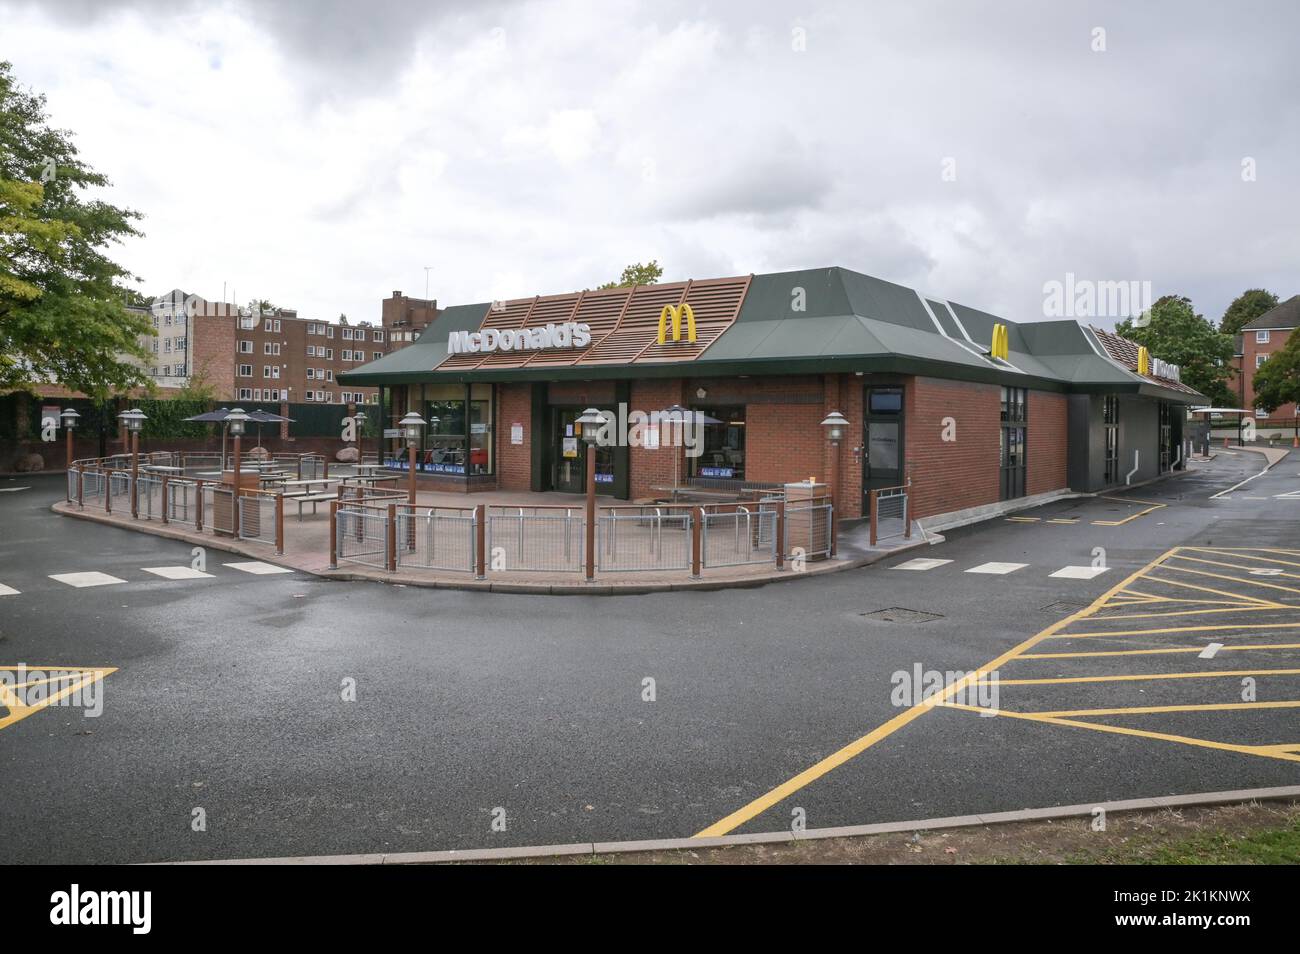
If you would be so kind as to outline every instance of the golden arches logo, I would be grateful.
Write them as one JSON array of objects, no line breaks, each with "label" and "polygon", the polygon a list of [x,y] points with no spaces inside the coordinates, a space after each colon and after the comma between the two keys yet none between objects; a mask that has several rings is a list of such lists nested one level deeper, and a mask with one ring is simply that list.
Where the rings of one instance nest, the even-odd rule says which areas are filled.
[{"label": "golden arches logo", "polygon": [[1138,351],[1137,371],[1140,376],[1150,376],[1150,357],[1149,350],[1144,346],[1139,346]]},{"label": "golden arches logo", "polygon": [[678,306],[665,305],[659,317],[657,339],[659,344],[666,343],[669,320],[671,320],[672,341],[680,341],[682,336],[682,318],[684,313],[686,320],[688,342],[695,342],[697,337],[694,312],[689,304],[683,304]]},{"label": "golden arches logo", "polygon": [[990,353],[993,358],[1007,360],[1009,355],[1009,339],[1007,326],[997,322],[994,326]]}]

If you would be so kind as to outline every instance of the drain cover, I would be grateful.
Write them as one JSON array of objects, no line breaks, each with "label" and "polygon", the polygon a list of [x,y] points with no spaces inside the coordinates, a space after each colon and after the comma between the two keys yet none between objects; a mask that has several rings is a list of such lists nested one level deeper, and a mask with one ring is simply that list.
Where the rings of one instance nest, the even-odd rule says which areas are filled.
[{"label": "drain cover", "polygon": [[1043,611],[1071,613],[1088,606],[1086,603],[1070,601],[1057,601],[1038,608]]},{"label": "drain cover", "polygon": [[863,618],[886,622],[913,623],[922,623],[944,618],[942,614],[897,607],[891,607],[884,609],[860,614]]}]

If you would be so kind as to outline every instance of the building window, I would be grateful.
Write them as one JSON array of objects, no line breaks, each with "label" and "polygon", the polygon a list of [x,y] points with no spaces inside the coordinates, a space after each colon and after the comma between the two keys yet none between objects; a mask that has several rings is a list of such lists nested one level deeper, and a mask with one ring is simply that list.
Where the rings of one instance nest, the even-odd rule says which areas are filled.
[{"label": "building window", "polygon": [[334,336],[334,327],[331,325],[327,325],[326,328],[327,337],[333,340]]},{"label": "building window", "polygon": [[377,351],[372,353],[372,360],[377,361],[383,357],[383,353]]},{"label": "building window", "polygon": [[1103,416],[1105,444],[1104,453],[1105,466],[1104,483],[1109,486],[1119,482],[1119,399],[1117,395],[1106,395],[1104,399]]},{"label": "building window", "polygon": [[[745,407],[695,407],[691,409],[720,422],[702,427],[699,431],[704,448],[698,457],[690,458],[691,476],[699,478],[743,479],[745,475]],[[662,432],[671,425],[661,425]]]},{"label": "building window", "polygon": [[187,345],[187,341],[186,337],[180,337],[176,339],[176,350],[183,352],[186,350]]},{"label": "building window", "polygon": [[352,361],[352,349],[346,349],[342,351],[341,358],[344,361]]},{"label": "building window", "polygon": [[1270,340],[1270,330],[1260,330],[1255,332],[1255,339],[1257,344],[1267,344]]},{"label": "building window", "polygon": [[313,402],[313,391],[307,389],[304,393],[306,402]]},{"label": "building window", "polygon": [[271,366],[267,365],[264,365],[263,370],[263,378],[271,378]]},{"label": "building window", "polygon": [[366,339],[366,333],[364,329],[355,329],[355,340],[364,342]]},{"label": "building window", "polygon": [[334,381],[332,369],[325,369],[325,380],[332,382]]},{"label": "building window", "polygon": [[[334,358],[334,352],[332,348],[327,348],[329,349],[325,349],[325,358],[332,361]],[[318,356],[320,356],[319,353],[318,351]]]},{"label": "building window", "polygon": [[[419,469],[425,472],[458,475],[486,475],[494,472],[493,409],[493,388],[491,384],[476,383],[471,385],[450,384],[425,386],[422,417],[431,422],[437,417],[437,423],[427,427],[417,459]],[[413,400],[417,393],[411,391]]]},{"label": "building window", "polygon": [[238,366],[238,376],[251,378],[253,376],[252,365],[248,364],[242,364]]},{"label": "building window", "polygon": [[1025,496],[1026,475],[1027,395],[1027,389],[1003,387],[1001,398],[1001,442],[1000,446],[1001,498],[1006,500]]},{"label": "building window", "polygon": [[278,356],[280,353],[280,343],[266,342],[264,344],[264,355],[274,355]]},{"label": "building window", "polygon": [[354,336],[352,328],[348,327],[341,328],[341,338],[344,340],[353,340]]},{"label": "building window", "polygon": [[250,340],[240,340],[238,344],[238,353],[245,354],[252,354],[254,350],[254,343]]},{"label": "building window", "polygon": [[1267,355],[1257,354],[1255,357],[1255,366],[1258,370],[1266,361],[1268,357]]},{"label": "building window", "polygon": [[162,376],[166,377],[171,375],[171,365],[164,365],[162,369]]},{"label": "building window", "polygon": [[383,342],[385,333],[382,329],[375,329],[373,333],[373,341],[377,343]]},{"label": "building window", "polygon": [[316,349],[314,345],[308,345],[306,348],[306,355],[309,357],[314,357]]},{"label": "building window", "polygon": [[252,391],[248,388],[240,388],[238,392],[240,400],[252,400]]}]

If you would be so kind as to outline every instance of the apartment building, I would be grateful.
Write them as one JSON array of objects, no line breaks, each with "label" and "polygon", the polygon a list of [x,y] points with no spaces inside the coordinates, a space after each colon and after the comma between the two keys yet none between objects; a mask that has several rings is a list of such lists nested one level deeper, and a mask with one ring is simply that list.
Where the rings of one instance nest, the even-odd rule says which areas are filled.
[{"label": "apartment building", "polygon": [[[1242,408],[1256,408],[1253,375],[1273,355],[1284,347],[1289,337],[1300,324],[1300,294],[1280,303],[1242,328],[1240,346],[1238,387]],[[1296,404],[1286,404],[1270,414],[1262,409],[1255,409],[1257,431],[1264,427],[1293,427],[1298,412]]]}]

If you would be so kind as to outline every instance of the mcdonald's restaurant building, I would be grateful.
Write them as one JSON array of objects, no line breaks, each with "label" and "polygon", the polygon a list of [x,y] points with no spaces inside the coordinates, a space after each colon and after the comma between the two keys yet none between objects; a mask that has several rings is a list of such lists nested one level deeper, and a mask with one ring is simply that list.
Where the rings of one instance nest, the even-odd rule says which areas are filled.
[{"label": "mcdonald's restaurant building", "polygon": [[[1178,380],[1178,368],[1153,362],[1132,342],[1070,320],[1018,323],[843,268],[828,268],[547,295],[446,307],[413,345],[338,376],[341,383],[380,387],[385,419],[384,459],[393,469],[406,469],[407,452],[393,428],[410,409],[428,421],[416,453],[421,489],[586,492],[579,417],[589,405],[623,419],[679,406],[705,412],[698,453],[688,453],[650,428],[640,441],[596,448],[597,492],[633,502],[663,498],[672,486],[807,481],[829,483],[841,520],[863,516],[870,491],[909,483],[913,517],[962,516],[979,508],[1071,490],[1089,492],[1143,481],[1183,466],[1185,406],[1206,400]],[[834,410],[850,421],[841,441],[831,442],[820,423]]]}]

